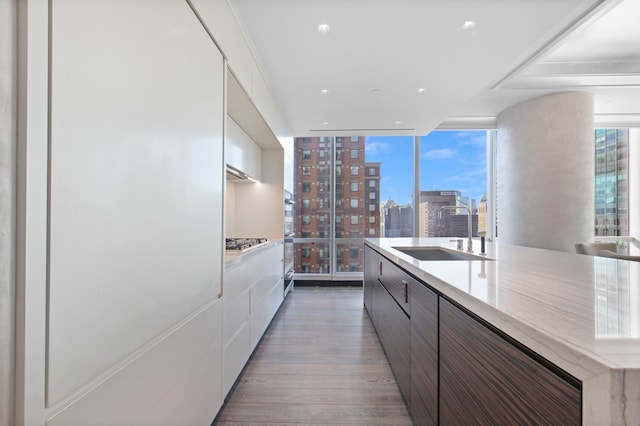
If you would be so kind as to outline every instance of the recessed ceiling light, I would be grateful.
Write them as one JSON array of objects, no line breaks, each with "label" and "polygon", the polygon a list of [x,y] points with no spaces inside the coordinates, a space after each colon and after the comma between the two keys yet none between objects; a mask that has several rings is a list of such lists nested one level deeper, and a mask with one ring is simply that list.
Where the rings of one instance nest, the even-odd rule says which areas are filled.
[{"label": "recessed ceiling light", "polygon": [[330,93],[331,92],[327,89],[323,89],[319,92],[323,95],[326,95]]},{"label": "recessed ceiling light", "polygon": [[318,32],[321,33],[325,34],[330,32],[330,26],[327,24],[321,24],[316,28],[318,28]]},{"label": "recessed ceiling light", "polygon": [[462,29],[467,31],[475,29],[477,24],[476,23],[475,21],[465,21],[462,26]]},{"label": "recessed ceiling light", "polygon": [[397,125],[402,124],[402,121],[398,121],[400,120],[396,121],[393,123]]},{"label": "recessed ceiling light", "polygon": [[424,88],[419,88],[417,91],[418,94],[424,94],[426,91],[426,89]]},{"label": "recessed ceiling light", "polygon": [[372,88],[370,92],[374,94],[376,94],[380,92],[380,89],[376,88],[373,89]]},{"label": "recessed ceiling light", "polygon": [[328,125],[330,123],[326,121],[325,121],[321,123],[324,125]]}]

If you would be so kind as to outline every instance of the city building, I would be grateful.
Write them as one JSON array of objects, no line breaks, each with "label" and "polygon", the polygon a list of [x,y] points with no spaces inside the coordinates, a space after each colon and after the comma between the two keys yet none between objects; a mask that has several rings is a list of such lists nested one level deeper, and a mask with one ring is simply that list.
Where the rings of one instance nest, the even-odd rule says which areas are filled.
[{"label": "city building", "polygon": [[[443,235],[441,236],[460,237],[468,237],[468,215],[464,212],[460,214],[452,214],[448,215],[445,219],[448,223],[448,228],[449,230],[447,235]],[[471,214],[472,226],[472,237],[478,237],[478,227],[479,219],[477,214]]]},{"label": "city building", "polygon": [[470,208],[472,213],[472,235],[477,237],[478,227],[478,216],[475,212],[475,200],[470,200],[469,197],[461,197],[461,192],[456,190],[431,190],[429,191],[420,191],[419,197],[419,231],[418,236],[423,237],[464,237],[468,236],[468,219],[467,212],[462,209],[456,211],[452,210],[445,210],[441,211],[441,208],[447,206],[466,206]]},{"label": "city building", "polygon": [[487,197],[485,193],[479,203],[477,211],[478,221],[478,232],[485,232],[486,234],[487,228]]},{"label": "city building", "polygon": [[629,235],[629,179],[628,175],[629,167],[629,129],[595,129],[595,236],[624,236]]},{"label": "city building", "polygon": [[427,191],[420,191],[419,196],[420,212],[419,231],[419,236],[428,237],[432,237],[449,236],[448,222],[441,219],[455,213],[451,211],[444,211],[440,215],[440,208],[446,206],[457,206],[462,192],[455,190],[431,190]]},{"label": "city building", "polygon": [[[379,199],[380,189],[380,163],[365,163],[365,138],[356,136],[346,137],[305,137],[295,138],[294,174],[295,178],[295,239],[309,239],[309,241],[295,244],[294,264],[296,273],[319,274],[331,274],[331,250],[332,228],[335,233],[336,245],[336,272],[362,272],[363,257],[362,238],[379,237],[381,228]],[[335,194],[335,205],[332,212],[332,204]],[[335,179],[332,179],[335,163]]]},{"label": "city building", "polygon": [[411,205],[398,205],[392,200],[388,200],[391,202],[386,202],[382,209],[381,217],[383,217],[383,224],[384,222],[383,233],[384,237],[413,237],[413,209]]}]

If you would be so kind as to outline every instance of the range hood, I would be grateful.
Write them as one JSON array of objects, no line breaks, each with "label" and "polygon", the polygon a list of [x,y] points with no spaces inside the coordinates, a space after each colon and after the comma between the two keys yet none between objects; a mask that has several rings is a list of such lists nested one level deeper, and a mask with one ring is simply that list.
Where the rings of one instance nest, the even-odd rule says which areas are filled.
[{"label": "range hood", "polygon": [[259,182],[254,179],[244,172],[231,165],[227,164],[226,167],[226,176],[228,181],[237,182]]}]

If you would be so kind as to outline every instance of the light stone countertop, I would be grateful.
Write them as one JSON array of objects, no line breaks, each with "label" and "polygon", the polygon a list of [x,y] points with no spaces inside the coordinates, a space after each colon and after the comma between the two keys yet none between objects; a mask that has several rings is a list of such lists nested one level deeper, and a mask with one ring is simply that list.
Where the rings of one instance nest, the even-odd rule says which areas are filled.
[{"label": "light stone countertop", "polygon": [[[393,248],[415,246],[441,246],[455,250],[456,244],[448,239],[414,238],[382,238],[364,240],[367,244],[438,291],[582,381],[583,389],[583,424],[640,424],[640,263],[547,250],[487,243],[487,257],[495,260],[451,261],[420,261]],[[479,251],[480,242],[474,239],[474,251]]]},{"label": "light stone countertop", "polygon": [[278,240],[271,240],[258,246],[253,247],[243,252],[230,250],[225,250],[225,270],[227,271],[236,267],[247,261],[259,253],[261,253],[267,249],[277,245],[284,245],[284,239],[280,239]]}]

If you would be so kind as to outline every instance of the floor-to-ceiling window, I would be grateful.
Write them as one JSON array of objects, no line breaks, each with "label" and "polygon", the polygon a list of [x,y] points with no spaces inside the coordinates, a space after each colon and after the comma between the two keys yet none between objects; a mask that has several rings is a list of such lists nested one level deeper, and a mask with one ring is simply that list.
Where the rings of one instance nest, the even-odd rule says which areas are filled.
[{"label": "floor-to-ceiling window", "polygon": [[329,137],[301,137],[294,140],[294,166],[295,180],[294,197],[295,203],[294,218],[295,228],[294,247],[294,265],[296,273],[320,275],[331,273],[330,248],[331,244],[331,228],[333,221],[331,210],[333,199],[332,179],[333,157],[333,147],[334,139]]},{"label": "floor-to-ceiling window", "polygon": [[478,236],[478,232],[487,232],[487,131],[434,131],[420,138],[420,185],[418,209],[419,237],[468,237],[468,215],[471,214],[473,237]]},{"label": "floor-to-ceiling window", "polygon": [[[297,279],[325,280],[330,279],[359,279],[363,270],[363,238],[390,237],[467,237],[468,211],[472,216],[473,237],[486,230],[487,196],[487,131],[435,131],[418,139],[411,136],[332,136],[295,138],[295,239],[295,270]],[[419,164],[419,191],[414,188],[416,159]]]},{"label": "floor-to-ceiling window", "polygon": [[629,184],[628,180],[629,160],[628,154],[629,148],[629,129],[595,129],[595,236],[624,236],[629,235],[629,227],[628,192]]},{"label": "floor-to-ceiling window", "polygon": [[366,154],[366,138],[362,136],[335,137],[335,208],[334,212],[335,222],[334,234],[335,260],[335,269],[334,278],[342,276],[346,277],[363,272],[363,237],[380,237],[380,213],[379,209],[380,195],[380,173],[381,163],[368,161]]},{"label": "floor-to-ceiling window", "polygon": [[391,233],[395,236],[412,236],[411,211],[405,221],[400,223],[385,221],[385,207],[393,206],[404,208],[410,205],[412,186],[412,173],[411,169],[413,150],[412,137],[323,136],[325,137],[295,137],[295,194],[295,236],[294,241],[296,278],[301,279],[359,279],[363,271],[363,238],[376,238]]},{"label": "floor-to-ceiling window", "polygon": [[412,199],[413,189],[413,178],[414,138],[410,136],[379,136],[379,137],[366,137],[366,151],[367,161],[380,163],[381,176],[380,181],[380,237],[414,237],[413,220],[414,215]]}]

